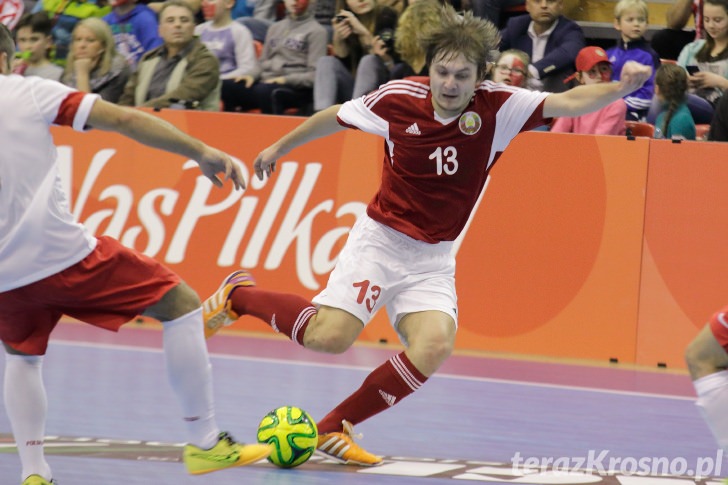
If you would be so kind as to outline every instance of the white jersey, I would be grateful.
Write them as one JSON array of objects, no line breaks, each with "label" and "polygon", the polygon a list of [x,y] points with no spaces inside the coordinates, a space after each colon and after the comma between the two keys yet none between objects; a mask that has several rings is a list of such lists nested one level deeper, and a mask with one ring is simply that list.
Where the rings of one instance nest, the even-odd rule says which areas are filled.
[{"label": "white jersey", "polygon": [[85,258],[95,247],[96,239],[74,220],[69,208],[68,199],[62,188],[56,160],[56,149],[49,128],[53,124],[70,126],[79,131],[83,130],[92,107],[99,95],[82,93],[56,82],[35,77],[24,77],[16,75],[0,75],[0,113],[4,114],[0,128],[0,293],[29,284],[61,271]]}]

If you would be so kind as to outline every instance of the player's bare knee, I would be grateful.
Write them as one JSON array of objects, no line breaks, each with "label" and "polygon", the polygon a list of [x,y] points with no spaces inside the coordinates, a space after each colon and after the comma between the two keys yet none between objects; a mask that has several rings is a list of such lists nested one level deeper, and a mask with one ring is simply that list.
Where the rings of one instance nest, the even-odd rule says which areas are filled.
[{"label": "player's bare knee", "polygon": [[428,346],[427,352],[431,361],[441,363],[445,361],[452,353],[454,344],[451,340],[445,338],[442,338],[431,341]]},{"label": "player's bare knee", "polygon": [[189,313],[201,307],[201,301],[198,295],[190,286],[182,282],[170,290],[154,305],[146,310],[143,314],[161,321],[168,321],[173,320]]},{"label": "player's bare knee", "polygon": [[719,358],[707,347],[705,339],[696,338],[686,348],[684,357],[690,374],[692,379],[695,380],[719,371],[725,369],[725,358]]},{"label": "player's bare knee", "polygon": [[345,335],[339,332],[330,331],[326,332],[307,332],[304,338],[304,346],[312,350],[334,354],[340,354],[344,352],[352,345],[353,341]]}]

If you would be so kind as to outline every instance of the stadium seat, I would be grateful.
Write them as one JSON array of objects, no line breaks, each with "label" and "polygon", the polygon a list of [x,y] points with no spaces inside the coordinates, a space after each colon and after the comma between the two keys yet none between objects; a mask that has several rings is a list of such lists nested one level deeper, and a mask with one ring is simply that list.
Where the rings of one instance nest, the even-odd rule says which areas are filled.
[{"label": "stadium seat", "polygon": [[626,129],[626,135],[629,136],[650,137],[650,138],[654,137],[655,128],[652,124],[644,122],[632,121],[625,121]]},{"label": "stadium seat", "polygon": [[707,139],[708,133],[710,129],[710,125],[708,124],[696,124],[696,140],[701,141],[706,141]]}]

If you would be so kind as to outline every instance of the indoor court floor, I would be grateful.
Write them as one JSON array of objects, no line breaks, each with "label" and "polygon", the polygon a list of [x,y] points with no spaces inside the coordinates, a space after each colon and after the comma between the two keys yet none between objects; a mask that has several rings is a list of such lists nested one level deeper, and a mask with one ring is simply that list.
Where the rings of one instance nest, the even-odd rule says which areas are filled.
[{"label": "indoor court floor", "polygon": [[[352,484],[443,485],[467,482],[525,484],[719,485],[719,476],[728,476],[728,466],[694,405],[694,392],[686,373],[661,369],[635,369],[617,365],[580,365],[492,356],[454,355],[420,391],[391,409],[355,427],[365,448],[386,457],[382,467],[358,468],[334,464],[316,457],[297,469],[282,470],[266,462],[196,477],[187,475],[179,458],[185,435],[178,408],[166,380],[159,328],[132,324],[115,334],[72,322],[60,323],[44,362],[44,374],[49,397],[47,454],[59,485],[300,484]],[[316,354],[273,336],[238,332],[220,334],[208,342],[213,366],[218,423],[241,441],[254,441],[258,422],[270,409],[289,404],[303,408],[317,419],[357,388],[369,371],[400,350],[393,347],[357,345],[341,356]],[[0,413],[0,484],[20,484],[20,468],[5,412]]]}]

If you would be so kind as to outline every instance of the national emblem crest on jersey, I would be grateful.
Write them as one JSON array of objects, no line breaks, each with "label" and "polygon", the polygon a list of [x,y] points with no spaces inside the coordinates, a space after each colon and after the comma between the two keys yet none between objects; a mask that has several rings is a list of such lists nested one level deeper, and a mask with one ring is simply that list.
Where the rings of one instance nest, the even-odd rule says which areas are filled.
[{"label": "national emblem crest on jersey", "polygon": [[459,120],[459,127],[462,133],[469,135],[473,135],[477,133],[480,129],[482,125],[482,121],[479,115],[475,112],[470,111],[462,114]]}]

